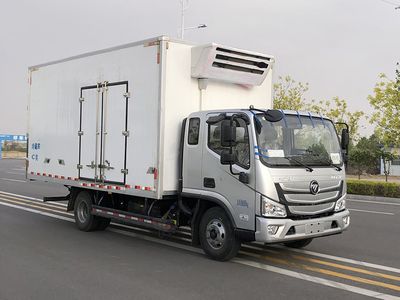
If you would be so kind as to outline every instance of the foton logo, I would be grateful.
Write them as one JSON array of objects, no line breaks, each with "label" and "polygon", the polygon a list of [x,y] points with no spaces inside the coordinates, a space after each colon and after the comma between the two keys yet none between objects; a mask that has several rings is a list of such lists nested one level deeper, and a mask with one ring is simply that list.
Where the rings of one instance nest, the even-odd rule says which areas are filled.
[{"label": "foton logo", "polygon": [[310,182],[310,186],[309,186],[311,194],[315,195],[318,194],[320,187],[319,188],[319,183],[316,181],[314,180]]}]

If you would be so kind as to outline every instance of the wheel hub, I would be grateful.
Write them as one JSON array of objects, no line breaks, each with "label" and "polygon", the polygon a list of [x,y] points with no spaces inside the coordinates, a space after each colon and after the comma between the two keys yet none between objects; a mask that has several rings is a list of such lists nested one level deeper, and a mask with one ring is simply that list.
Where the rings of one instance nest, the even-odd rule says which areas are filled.
[{"label": "wheel hub", "polygon": [[213,219],[207,224],[206,231],[206,238],[209,245],[214,249],[220,249],[224,246],[226,235],[225,227],[221,221],[217,219]]},{"label": "wheel hub", "polygon": [[78,206],[77,213],[78,218],[81,223],[85,223],[89,215],[89,212],[88,207],[86,203],[82,201],[83,202],[80,202]]}]

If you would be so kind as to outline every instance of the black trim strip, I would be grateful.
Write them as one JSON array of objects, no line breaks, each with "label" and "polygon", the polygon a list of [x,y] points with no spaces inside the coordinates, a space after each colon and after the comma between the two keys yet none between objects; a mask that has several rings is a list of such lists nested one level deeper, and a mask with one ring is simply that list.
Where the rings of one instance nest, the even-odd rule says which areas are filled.
[{"label": "black trim strip", "polygon": [[[128,129],[128,114],[129,112],[128,107],[129,99],[127,96],[125,100],[126,101],[125,108],[125,130],[127,133]],[[124,155],[124,170],[128,169],[127,168],[127,152],[128,136],[125,136]],[[129,91],[128,83],[126,80],[126,93],[130,92]],[[126,184],[126,174],[125,172],[123,176],[124,178],[124,184]]]},{"label": "black trim strip", "polygon": [[[81,157],[82,137],[83,136],[79,135],[79,146],[78,165],[81,165]],[[82,131],[82,116],[83,104],[81,100],[80,102],[80,118],[79,127],[79,131]],[[80,93],[80,98],[84,97],[83,96],[83,88],[81,88]],[[81,170],[82,169],[78,168],[78,178],[80,178]]]},{"label": "black trim strip", "polygon": [[[103,157],[103,133],[104,119],[103,121],[104,115],[104,92],[102,89],[101,96],[101,110],[100,129],[100,155],[99,164],[98,166],[102,165]],[[102,168],[99,168],[100,178],[99,176],[100,181],[103,181],[102,175],[103,173]],[[95,150],[98,151],[98,149]]]},{"label": "black trim strip", "polygon": [[211,196],[207,196],[203,195],[189,193],[183,192],[182,191],[181,195],[186,198],[197,199],[206,200],[215,203],[219,205],[224,209],[233,225],[236,229],[236,224],[232,215],[228,208],[223,202],[218,199]]},{"label": "black trim strip", "polygon": [[94,89],[99,87],[96,85],[89,85],[91,86],[87,86],[81,87],[81,90]]}]

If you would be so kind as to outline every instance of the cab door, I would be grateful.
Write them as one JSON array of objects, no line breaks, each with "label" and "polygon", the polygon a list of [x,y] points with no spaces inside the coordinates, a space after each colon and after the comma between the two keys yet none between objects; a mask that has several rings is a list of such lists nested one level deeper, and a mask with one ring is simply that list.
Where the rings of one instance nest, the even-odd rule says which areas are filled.
[{"label": "cab door", "polygon": [[[221,165],[220,160],[222,151],[229,148],[222,147],[221,142],[221,127],[222,121],[215,123],[205,124],[205,129],[203,132],[204,139],[202,161],[202,189],[206,191],[211,196],[218,198],[224,198],[235,222],[238,228],[253,230],[255,229],[255,177],[254,156],[251,151],[254,146],[251,140],[250,127],[244,119],[238,119],[237,133],[241,132],[237,145],[233,147],[233,151],[236,153],[237,159],[235,163],[232,167],[233,173],[238,173],[243,172],[248,174],[250,183],[246,184],[239,181],[239,175],[232,174],[229,165]],[[215,114],[208,114],[207,119],[217,115]]]}]

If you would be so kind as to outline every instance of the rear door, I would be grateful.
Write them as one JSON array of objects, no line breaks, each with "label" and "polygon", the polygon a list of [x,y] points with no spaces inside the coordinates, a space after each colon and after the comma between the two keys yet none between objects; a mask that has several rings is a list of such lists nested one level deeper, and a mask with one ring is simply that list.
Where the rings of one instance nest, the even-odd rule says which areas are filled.
[{"label": "rear door", "polygon": [[128,82],[118,82],[109,84],[104,88],[103,105],[102,137],[101,164],[101,178],[104,182],[125,184],[126,175],[128,171],[126,170],[127,148],[127,140],[129,133],[127,126],[128,122],[128,101],[129,97],[128,88]]},{"label": "rear door", "polygon": [[98,166],[100,154],[99,140],[100,134],[100,113],[102,93],[100,87],[96,85],[86,86],[81,88],[80,99],[80,128],[78,133],[79,137],[79,160],[78,167],[79,173],[78,177],[82,179],[91,180],[97,180],[100,178],[97,166]]},{"label": "rear door", "polygon": [[109,83],[107,82],[81,88],[80,106],[79,157],[78,170],[79,168],[79,178],[92,181],[106,183],[125,184],[127,171],[126,167],[127,155],[127,139],[129,136],[128,125],[128,104],[129,94],[127,81]]}]

